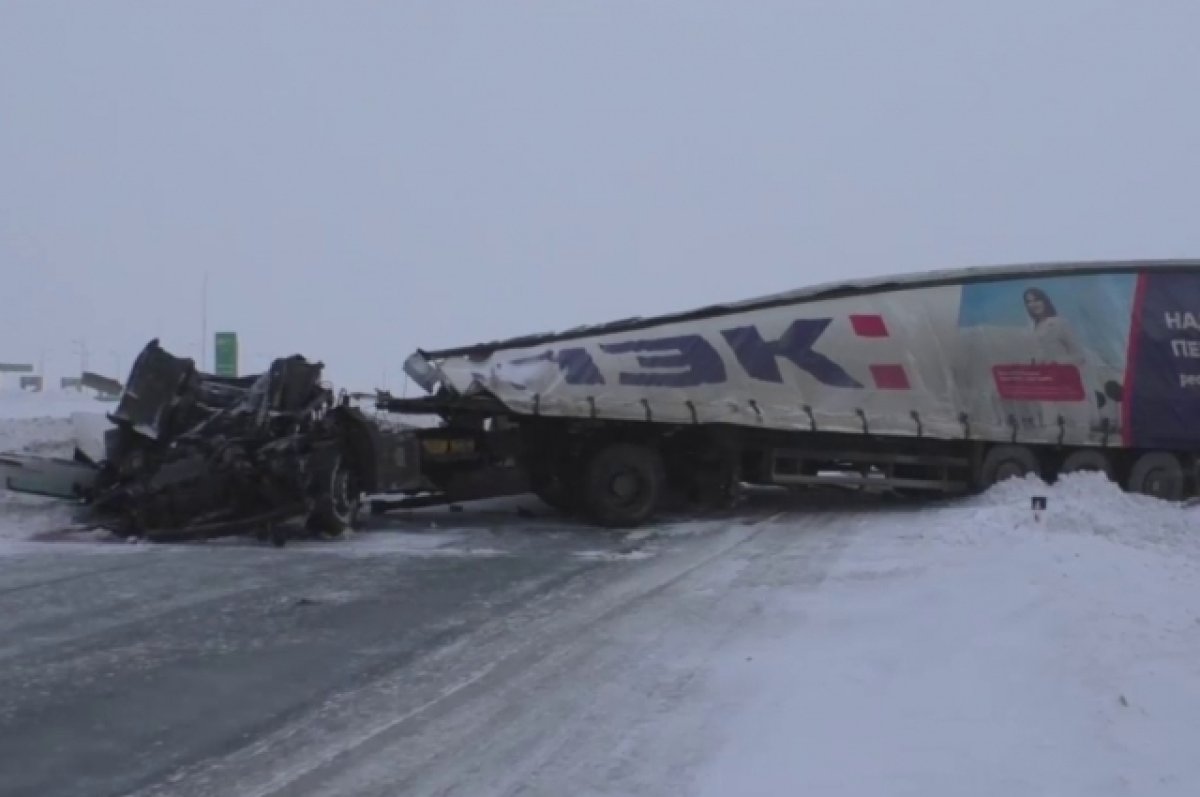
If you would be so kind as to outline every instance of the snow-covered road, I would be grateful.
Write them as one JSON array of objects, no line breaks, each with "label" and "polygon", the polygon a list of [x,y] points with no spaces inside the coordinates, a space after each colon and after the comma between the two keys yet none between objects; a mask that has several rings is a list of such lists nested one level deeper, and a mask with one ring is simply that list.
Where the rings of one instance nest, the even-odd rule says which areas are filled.
[{"label": "snow-covered road", "polygon": [[[584,575],[540,600],[533,616],[499,617],[437,667],[443,676],[418,696],[406,694],[403,671],[355,696],[335,713],[354,718],[327,731],[320,714],[300,718],[250,752],[212,767],[242,794],[475,795],[573,794],[720,795],[1194,794],[1200,778],[1193,728],[1200,717],[1200,604],[1197,547],[1174,511],[1129,498],[1083,479],[1052,493],[1052,512],[1035,522],[1022,489],[1012,486],[981,505],[919,512],[838,510],[789,513],[758,524],[711,528],[665,545],[654,559]],[[1128,527],[1081,528],[1080,514],[1099,516],[1121,509],[1140,508],[1158,533]],[[251,762],[265,754],[275,766],[268,774]]]},{"label": "snow-covered road", "polygon": [[[1200,716],[1200,512],[1123,494],[1092,477],[1075,477],[1050,489],[1034,483],[1008,483],[981,497],[924,508],[818,499],[790,505],[765,496],[739,518],[669,525],[621,536],[489,513],[426,513],[342,543],[301,543],[281,550],[240,542],[174,547],[17,541],[29,518],[10,525],[0,579],[0,794],[277,795],[1015,795],[1194,795],[1200,784],[1195,728]],[[1029,508],[1031,494],[1048,495],[1050,510],[1036,519]],[[0,527],[17,514],[0,503]]]}]

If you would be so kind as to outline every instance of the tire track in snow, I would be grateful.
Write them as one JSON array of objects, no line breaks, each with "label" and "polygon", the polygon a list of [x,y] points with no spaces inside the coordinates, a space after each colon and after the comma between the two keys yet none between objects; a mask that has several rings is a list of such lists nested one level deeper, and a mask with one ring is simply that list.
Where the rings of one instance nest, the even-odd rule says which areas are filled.
[{"label": "tire track in snow", "polygon": [[[697,698],[704,688],[706,666],[720,649],[734,641],[762,612],[758,590],[781,583],[818,588],[849,539],[831,528],[837,520],[829,515],[811,519],[798,530],[808,538],[799,539],[780,514],[759,533],[729,551],[730,559],[711,559],[643,599],[627,613],[606,619],[611,626],[579,646],[564,646],[559,656],[542,664],[529,687],[504,686],[503,709],[481,730],[468,712],[462,718],[468,738],[454,746],[487,756],[485,763],[473,765],[473,777],[463,778],[454,754],[444,753],[431,774],[398,784],[387,779],[373,785],[368,795],[385,795],[397,787],[414,794],[478,794],[504,796],[560,793],[568,783],[575,792],[593,790],[624,794],[678,793],[689,773],[719,736],[711,726],[719,723],[719,710]],[[525,698],[539,701],[537,716],[530,723]],[[680,742],[689,737],[710,740],[691,747]]]},{"label": "tire track in snow", "polygon": [[[403,781],[405,793],[454,792],[455,785],[467,785],[469,794],[517,794],[528,779],[553,780],[563,769],[596,774],[586,752],[572,757],[571,749],[593,750],[629,737],[622,723],[634,721],[643,737],[652,730],[646,715],[667,717],[688,699],[710,651],[724,643],[755,610],[752,600],[729,598],[766,578],[797,577],[819,585],[830,562],[847,542],[829,527],[837,517],[818,515],[791,529],[777,518],[749,527],[725,527],[710,535],[667,541],[668,550],[654,560],[590,566],[586,574],[537,599],[526,610],[496,619],[470,636],[361,689],[342,696],[234,754],[176,773],[169,783],[143,790],[139,795],[232,793],[258,795],[393,792]],[[480,764],[464,774],[463,750]],[[621,754],[639,760],[638,749],[627,742]],[[497,781],[497,766],[518,775]],[[543,740],[544,728],[557,728],[558,734]],[[606,721],[615,704],[622,710]],[[784,555],[797,546],[805,552]]]}]

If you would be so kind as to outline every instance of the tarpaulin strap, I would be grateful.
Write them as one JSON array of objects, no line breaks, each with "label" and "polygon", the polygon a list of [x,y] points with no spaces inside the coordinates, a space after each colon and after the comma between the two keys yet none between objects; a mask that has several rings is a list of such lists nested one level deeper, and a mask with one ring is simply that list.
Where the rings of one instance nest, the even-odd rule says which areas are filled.
[{"label": "tarpaulin strap", "polygon": [[910,414],[910,415],[917,425],[917,436],[922,438],[923,434],[923,425],[918,412],[914,410]]},{"label": "tarpaulin strap", "polygon": [[698,424],[698,418],[697,411],[693,401],[689,399],[685,402],[689,410],[693,424]]},{"label": "tarpaulin strap", "polygon": [[861,409],[856,409],[856,413],[860,419],[863,427],[863,434],[869,434],[869,428],[867,419],[864,411],[860,408]]},{"label": "tarpaulin strap", "polygon": [[803,408],[804,411],[808,417],[810,422],[811,431],[817,431],[817,427],[814,415],[812,409],[809,405],[804,405]]}]

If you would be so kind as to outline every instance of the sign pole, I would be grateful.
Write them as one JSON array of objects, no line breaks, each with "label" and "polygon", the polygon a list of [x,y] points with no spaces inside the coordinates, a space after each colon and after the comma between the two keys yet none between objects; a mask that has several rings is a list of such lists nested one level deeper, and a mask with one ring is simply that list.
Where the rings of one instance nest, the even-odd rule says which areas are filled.
[{"label": "sign pole", "polygon": [[201,348],[202,346],[200,369],[202,372],[208,370],[207,353],[207,301],[208,279],[208,273],[206,270],[203,275],[202,288],[202,317]]}]

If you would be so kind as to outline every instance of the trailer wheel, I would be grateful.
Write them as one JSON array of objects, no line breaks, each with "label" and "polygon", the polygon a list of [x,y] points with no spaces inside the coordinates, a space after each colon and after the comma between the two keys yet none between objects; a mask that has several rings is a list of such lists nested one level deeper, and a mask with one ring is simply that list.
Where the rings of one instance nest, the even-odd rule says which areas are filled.
[{"label": "trailer wheel", "polygon": [[1114,479],[1112,463],[1108,455],[1101,451],[1082,449],[1070,453],[1064,460],[1059,470],[1059,474],[1082,472],[1101,472],[1110,480]]},{"label": "trailer wheel", "polygon": [[1169,501],[1177,501],[1183,499],[1185,488],[1185,476],[1182,464],[1176,456],[1167,452],[1149,452],[1140,456],[1133,464],[1127,482],[1127,489],[1131,492],[1143,494]]},{"label": "trailer wheel", "polygon": [[337,455],[324,479],[323,488],[317,497],[306,526],[311,530],[332,536],[337,536],[358,526],[361,506],[361,497],[358,478],[349,462],[349,458],[344,454]]},{"label": "trailer wheel", "polygon": [[601,525],[611,527],[632,527],[646,521],[658,508],[665,481],[664,466],[660,454],[652,448],[642,445],[622,443],[609,445],[598,450],[587,463],[583,484],[584,499],[590,517]]},{"label": "trailer wheel", "polygon": [[986,488],[1011,478],[1023,478],[1031,473],[1040,476],[1040,466],[1037,456],[1029,447],[1005,444],[992,447],[985,456],[980,468],[979,483],[981,487]]}]

